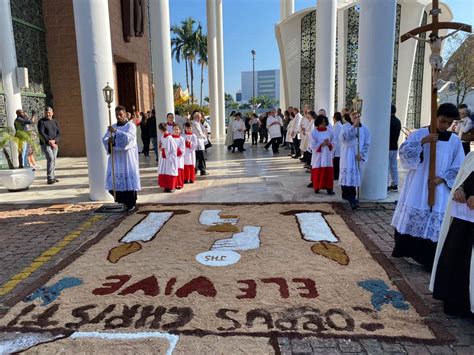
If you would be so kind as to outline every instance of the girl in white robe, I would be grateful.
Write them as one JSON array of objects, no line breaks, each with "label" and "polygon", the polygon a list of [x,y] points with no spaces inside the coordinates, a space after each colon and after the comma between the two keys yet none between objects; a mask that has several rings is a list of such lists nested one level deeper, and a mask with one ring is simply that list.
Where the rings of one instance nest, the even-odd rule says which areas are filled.
[{"label": "girl in white robe", "polygon": [[115,111],[117,123],[112,125],[105,134],[103,138],[103,143],[106,150],[109,155],[108,158],[105,187],[112,195],[113,193],[112,161],[109,149],[109,139],[112,139],[112,147],[114,156],[115,186],[117,202],[125,204],[128,210],[132,210],[136,207],[137,191],[141,190],[138,156],[138,148],[136,138],[136,126],[132,121],[128,121],[124,106],[118,106]]},{"label": "girl in white robe", "polygon": [[313,131],[311,137],[311,143],[312,155],[311,164],[312,168],[311,173],[311,179],[315,193],[318,193],[322,189],[326,189],[329,195],[334,195],[333,187],[334,183],[333,156],[334,147],[333,142],[334,139],[332,130],[328,129],[328,118],[324,116],[318,116],[315,121],[316,128]]},{"label": "girl in white robe", "polygon": [[[400,147],[399,153],[402,166],[408,171],[391,224],[395,229],[395,246],[392,253],[392,257],[410,257],[427,268],[431,270],[442,223],[450,192],[455,180],[456,176],[464,158],[464,153],[461,142],[457,136],[447,130],[459,115],[457,108],[451,104],[442,104],[438,109],[438,116],[437,121],[438,133],[430,135],[429,128],[421,128],[412,133]],[[436,185],[435,204],[431,209],[428,203],[428,191],[430,148],[430,141],[436,142],[436,177],[431,184]]]},{"label": "girl in white robe", "polygon": [[173,133],[172,136],[176,143],[177,147],[178,172],[178,176],[176,185],[176,189],[182,189],[184,186],[184,159],[185,145],[185,141],[183,137],[182,138],[181,133],[179,125],[175,124],[173,129]]},{"label": "girl in white robe", "polygon": [[193,132],[192,128],[192,124],[189,122],[185,122],[185,143],[184,166],[184,183],[194,183],[195,179],[195,174],[196,158],[195,151],[198,144],[198,141],[196,136]]},{"label": "girl in white robe", "polygon": [[[339,142],[341,147],[340,168],[339,184],[341,185],[342,193],[342,198],[349,201],[353,210],[359,207],[356,195],[356,188],[361,186],[361,171],[366,160],[367,162],[370,143],[370,134],[367,128],[360,123],[360,115],[353,112],[351,118],[354,123],[348,122],[343,125],[341,131],[339,138]],[[360,156],[358,158],[358,148],[356,147],[359,139],[359,152]]]},{"label": "girl in white robe", "polygon": [[474,312],[474,184],[474,151],[466,157],[453,186],[442,225],[436,252],[435,260],[431,277],[430,289],[433,293],[433,298],[444,301],[444,312],[449,315],[464,316],[471,316]]},{"label": "girl in white robe", "polygon": [[171,134],[168,133],[166,123],[160,123],[159,128],[162,135],[159,146],[160,152],[160,156],[158,166],[158,185],[165,190],[163,192],[174,192],[176,188],[178,176],[178,172],[177,145]]}]

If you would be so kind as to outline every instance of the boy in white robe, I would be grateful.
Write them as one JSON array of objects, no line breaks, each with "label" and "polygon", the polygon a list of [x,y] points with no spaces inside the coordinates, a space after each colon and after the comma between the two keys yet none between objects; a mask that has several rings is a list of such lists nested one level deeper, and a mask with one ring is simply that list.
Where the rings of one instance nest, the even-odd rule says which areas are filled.
[{"label": "boy in white robe", "polygon": [[471,316],[474,312],[474,262],[473,258],[474,244],[474,151],[466,157],[453,186],[442,225],[436,252],[435,260],[431,277],[430,289],[433,293],[433,298],[444,301],[444,312],[449,315],[464,316]]},{"label": "boy in white robe", "polygon": [[[458,119],[459,115],[457,108],[452,104],[445,103],[439,106],[437,113],[437,133],[430,134],[429,127],[421,128],[412,133],[400,147],[399,154],[402,166],[408,171],[392,221],[392,225],[395,229],[395,246],[392,253],[392,257],[410,257],[430,270],[432,267],[441,226],[451,189],[454,183],[456,176],[464,158],[464,153],[461,142],[454,133],[446,130],[452,125],[453,120]],[[430,142],[436,142],[436,177],[429,182]],[[428,184],[435,186],[435,204],[431,209],[428,203]]]},{"label": "boy in white robe", "polygon": [[185,143],[184,166],[184,183],[194,183],[195,179],[195,175],[196,157],[195,151],[198,144],[197,136],[193,132],[192,125],[190,122],[186,122],[184,126],[185,126]]},{"label": "boy in white robe", "polygon": [[167,121],[166,128],[167,126],[167,131],[169,134],[173,134],[174,124],[175,126],[174,117],[173,113],[168,113],[167,116]]},{"label": "boy in white robe", "polygon": [[[353,211],[359,207],[356,195],[356,190],[361,184],[361,172],[363,165],[367,160],[370,143],[370,134],[367,128],[360,123],[360,114],[353,112],[350,119],[352,123],[348,122],[343,125],[341,131],[339,138],[339,142],[341,146],[340,169],[339,183],[342,191],[342,198],[349,202]],[[357,146],[359,139],[359,153]]]},{"label": "boy in white robe", "polygon": [[185,141],[183,137],[181,136],[181,132],[180,128],[178,124],[174,124],[173,132],[172,136],[175,141],[177,145],[177,149],[178,171],[178,177],[176,187],[178,190],[183,188],[184,186],[184,159],[185,145]]},{"label": "boy in white robe", "polygon": [[137,197],[137,191],[141,190],[138,157],[138,148],[136,138],[136,126],[133,121],[128,121],[125,107],[121,106],[116,106],[115,113],[118,122],[109,127],[107,132],[103,138],[103,143],[108,155],[108,160],[105,187],[112,195],[113,193],[112,161],[109,142],[112,142],[112,146],[114,157],[115,184],[116,196],[116,202],[125,204],[129,211],[135,209]]},{"label": "boy in white robe", "polygon": [[170,193],[175,191],[178,177],[178,167],[177,150],[178,148],[176,143],[172,136],[167,131],[167,126],[164,122],[159,124],[159,129],[162,135],[159,146],[160,152],[160,156],[158,166],[158,185],[166,192]]}]

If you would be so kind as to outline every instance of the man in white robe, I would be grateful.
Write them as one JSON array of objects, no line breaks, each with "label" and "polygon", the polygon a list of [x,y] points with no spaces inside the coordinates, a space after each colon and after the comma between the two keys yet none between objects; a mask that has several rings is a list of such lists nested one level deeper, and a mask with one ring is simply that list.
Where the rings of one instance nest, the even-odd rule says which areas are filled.
[{"label": "man in white robe", "polygon": [[430,289],[433,293],[433,298],[444,301],[444,312],[449,315],[464,316],[471,316],[474,312],[474,193],[474,152],[467,156],[458,174],[451,193],[442,225],[431,277]]},{"label": "man in white robe", "polygon": [[[108,160],[105,187],[112,195],[115,187],[116,194],[116,202],[125,204],[128,210],[135,209],[137,197],[137,191],[141,190],[138,156],[138,148],[136,138],[136,126],[132,121],[128,121],[125,107],[121,106],[117,106],[115,112],[117,123],[109,127],[103,138],[103,143],[108,155]],[[112,170],[112,160],[110,147],[111,142],[114,158],[115,186],[114,188]]]},{"label": "man in white robe", "polygon": [[[421,128],[412,133],[401,146],[399,152],[401,164],[408,171],[392,221],[392,225],[395,229],[395,246],[392,253],[392,257],[410,257],[430,270],[432,267],[441,226],[451,189],[464,158],[464,152],[460,140],[453,132],[447,131],[454,120],[459,118],[458,109],[452,104],[446,103],[439,106],[437,113],[437,133],[430,133],[429,128]],[[436,176],[433,180],[429,181],[430,142],[436,142]],[[435,186],[435,204],[431,209],[428,203],[428,191],[429,184]]]},{"label": "man in white robe", "polygon": [[340,152],[340,169],[339,182],[342,192],[342,198],[349,201],[352,209],[356,209],[359,207],[356,190],[361,184],[361,171],[365,162],[368,160],[368,154],[370,143],[370,134],[367,127],[361,125],[359,113],[352,113],[351,118],[353,123],[347,122],[342,126],[339,141],[341,147]]},{"label": "man in white robe", "polygon": [[283,126],[283,122],[280,116],[276,115],[274,108],[270,113],[269,117],[267,118],[266,125],[268,132],[270,136],[270,141],[264,146],[267,151],[271,144],[272,148],[273,154],[279,154],[279,145],[281,142],[282,133],[281,132],[281,127]]}]

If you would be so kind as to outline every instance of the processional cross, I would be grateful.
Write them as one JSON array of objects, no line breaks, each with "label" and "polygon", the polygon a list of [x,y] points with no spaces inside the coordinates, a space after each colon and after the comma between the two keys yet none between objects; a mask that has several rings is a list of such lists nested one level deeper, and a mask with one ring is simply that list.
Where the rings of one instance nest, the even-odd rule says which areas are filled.
[{"label": "processional cross", "polygon": [[[419,27],[412,30],[401,36],[401,43],[411,38],[429,43],[431,50],[430,61],[432,76],[431,105],[431,110],[430,133],[437,133],[437,128],[436,120],[437,118],[437,82],[439,75],[443,69],[443,61],[441,54],[442,41],[460,31],[468,32],[472,32],[472,27],[467,24],[452,22],[439,22],[439,15],[442,11],[439,7],[439,0],[432,0],[432,9],[430,13],[432,20],[431,24]],[[431,182],[436,176],[436,143],[430,143],[429,179]],[[433,207],[435,202],[435,186],[429,183],[429,190],[428,203],[430,207]],[[442,29],[451,29],[455,31],[445,36],[439,37],[438,31]],[[415,36],[431,31],[429,39],[425,39]]]}]

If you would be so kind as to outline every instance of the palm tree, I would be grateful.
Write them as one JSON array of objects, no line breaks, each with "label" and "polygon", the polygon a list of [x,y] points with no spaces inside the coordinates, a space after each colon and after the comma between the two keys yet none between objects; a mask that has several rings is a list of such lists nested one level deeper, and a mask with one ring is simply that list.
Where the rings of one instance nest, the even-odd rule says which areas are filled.
[{"label": "palm tree", "polygon": [[204,71],[204,66],[207,66],[208,62],[207,49],[207,34],[203,33],[201,25],[198,26],[197,35],[197,39],[198,49],[197,54],[199,59],[198,60],[198,64],[201,65],[201,70],[200,93],[200,104],[202,107],[203,101],[203,95]]},{"label": "palm tree", "polygon": [[[197,30],[195,27],[196,22],[192,17],[187,18],[178,25],[172,26],[171,31],[174,37],[171,39],[172,53],[177,62],[179,63],[181,59],[184,59],[186,67],[186,79],[187,89],[190,89],[192,102],[194,102],[194,90],[193,85],[194,75],[193,64],[195,60],[198,49],[197,40]],[[187,70],[189,65],[189,71]]]}]

